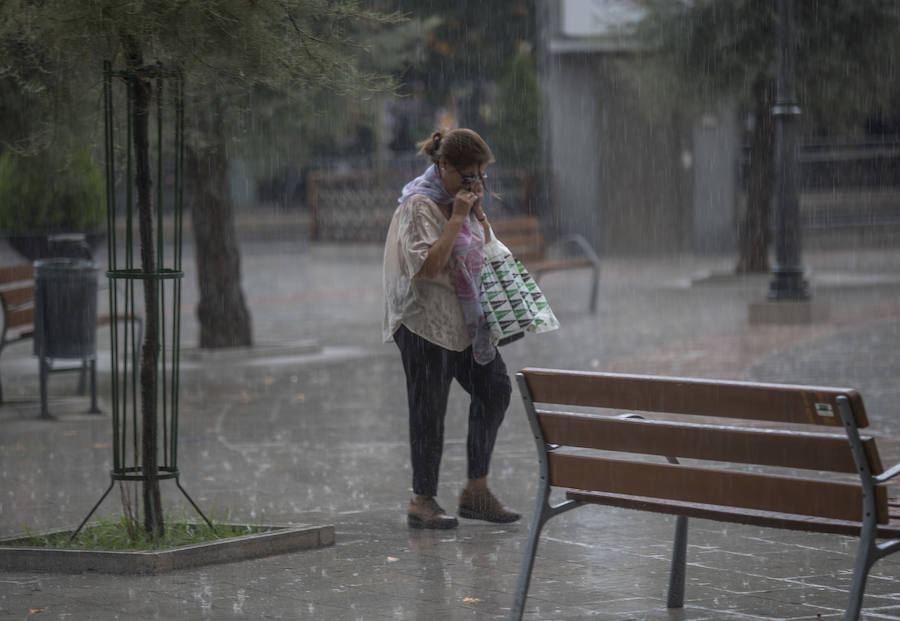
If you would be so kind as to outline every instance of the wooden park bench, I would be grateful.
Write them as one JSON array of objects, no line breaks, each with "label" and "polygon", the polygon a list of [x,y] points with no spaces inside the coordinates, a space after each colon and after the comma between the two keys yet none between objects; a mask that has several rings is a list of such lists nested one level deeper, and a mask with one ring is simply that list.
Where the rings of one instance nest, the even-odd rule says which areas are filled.
[{"label": "wooden park bench", "polygon": [[[0,324],[0,355],[6,346],[20,341],[34,339],[35,333],[35,280],[34,267],[30,262],[0,268],[0,310],[2,310],[2,324]],[[50,372],[80,371],[78,394],[86,393],[86,374],[90,372],[91,403],[89,411],[93,413],[99,413],[96,390],[96,357],[83,360],[80,368],[52,368],[52,361],[45,358],[39,358],[41,406],[41,418],[52,418],[48,411],[47,396],[47,379]],[[140,317],[132,313],[122,313],[117,315],[117,321],[130,321],[134,324],[137,336],[137,342],[141,342],[143,325]],[[112,316],[105,314],[97,316],[97,325],[108,325],[112,320]],[[3,404],[2,380],[0,382],[0,405]]]},{"label": "wooden park bench", "polygon": [[[0,310],[2,310],[2,331],[0,331],[0,355],[7,345],[32,338],[34,334],[34,277],[33,266],[29,263],[5,267],[0,267]],[[0,404],[3,403],[2,381],[0,383]]]},{"label": "wooden park bench", "polygon": [[[900,550],[900,510],[887,496],[886,483],[900,472],[900,464],[883,469],[874,437],[859,433],[868,423],[861,395],[849,389],[537,369],[525,369],[516,375],[539,453],[540,481],[534,513],[510,618],[522,618],[541,528],[552,517],[579,506],[597,504],[677,516],[667,604],[671,609],[683,607],[688,517],[769,527],[859,537],[859,545],[844,621],[858,620],[869,570],[878,559]],[[549,494],[554,487],[567,489],[565,502],[549,505]]]},{"label": "wooden park bench", "polygon": [[[592,314],[596,311],[600,269],[600,261],[594,250],[583,236],[576,234],[565,236],[554,244],[548,246],[543,236],[539,219],[533,216],[517,216],[491,221],[491,227],[497,236],[524,265],[536,279],[546,272],[574,269],[587,268],[592,269],[589,309]],[[554,246],[567,246],[576,248],[579,255],[551,258],[547,252]]]}]

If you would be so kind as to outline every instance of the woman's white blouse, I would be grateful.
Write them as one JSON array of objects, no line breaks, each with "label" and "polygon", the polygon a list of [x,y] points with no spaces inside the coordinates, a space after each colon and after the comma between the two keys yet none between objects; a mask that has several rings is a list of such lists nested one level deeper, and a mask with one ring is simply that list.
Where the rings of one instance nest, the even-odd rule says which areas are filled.
[{"label": "woman's white blouse", "polygon": [[[462,351],[471,344],[458,299],[447,266],[432,279],[418,275],[432,245],[436,242],[448,221],[436,204],[425,196],[416,194],[410,196],[398,206],[394,213],[387,236],[384,253],[383,278],[385,303],[384,308],[383,335],[385,342],[390,342],[394,333],[402,323],[412,332],[425,339],[449,350]],[[473,227],[473,234],[484,237],[482,227]]]}]

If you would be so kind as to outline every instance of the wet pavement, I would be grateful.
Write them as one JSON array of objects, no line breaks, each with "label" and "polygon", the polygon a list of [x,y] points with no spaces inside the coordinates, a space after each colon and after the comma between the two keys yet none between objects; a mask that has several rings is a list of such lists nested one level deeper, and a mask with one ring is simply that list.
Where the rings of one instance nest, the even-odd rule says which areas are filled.
[{"label": "wet pavement", "polygon": [[[326,619],[504,619],[509,611],[536,487],[537,461],[521,402],[516,393],[497,443],[490,482],[499,497],[526,516],[520,524],[492,525],[462,519],[457,531],[409,531],[403,514],[410,492],[404,380],[396,347],[381,343],[380,246],[323,244],[255,237],[242,241],[244,288],[252,314],[257,345],[248,351],[198,352],[192,250],[186,248],[180,443],[181,482],[201,506],[219,519],[257,523],[327,523],[336,526],[336,546],[322,549],[153,576],[68,575],[54,572],[0,572],[0,619]],[[548,274],[542,283],[563,327],[558,332],[529,337],[502,349],[509,369],[538,366],[854,386],[863,393],[875,430],[888,437],[886,462],[900,457],[900,249],[808,252],[804,258],[815,302],[829,305],[829,320],[805,326],[749,325],[748,305],[765,299],[768,277],[728,277],[732,257],[611,258],[604,260],[598,313],[587,314],[587,272]],[[852,571],[855,543],[851,538],[797,533],[694,520],[691,524],[685,609],[668,611],[664,605],[674,518],[589,506],[553,519],[544,530],[527,606],[526,619],[695,620],[840,619]],[[111,460],[109,415],[86,415],[88,399],[75,396],[76,373],[50,377],[51,409],[60,420],[38,421],[37,363],[27,342],[4,349],[0,362],[7,402],[0,410],[0,536],[77,525],[106,488]],[[452,512],[464,480],[466,400],[458,385],[451,393],[438,501]],[[870,575],[864,619],[900,619],[900,557],[879,562]],[[166,502],[175,515],[192,514],[175,489],[163,482]],[[99,510],[102,516],[116,515],[120,501],[112,495]],[[108,392],[108,371],[101,362],[101,408]]]}]

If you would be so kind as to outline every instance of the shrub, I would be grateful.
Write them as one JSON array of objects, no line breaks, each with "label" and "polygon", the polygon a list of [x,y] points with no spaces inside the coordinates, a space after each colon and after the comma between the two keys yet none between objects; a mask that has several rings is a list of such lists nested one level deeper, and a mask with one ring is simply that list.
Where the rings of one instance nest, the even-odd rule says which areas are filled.
[{"label": "shrub", "polygon": [[85,149],[67,156],[49,153],[28,157],[20,156],[6,150],[0,158],[0,230],[7,232],[46,231],[92,231],[98,229],[102,221],[105,207],[104,190],[104,180],[89,151]]},{"label": "shrub", "polygon": [[498,162],[504,165],[535,165],[539,158],[540,90],[533,59],[530,53],[520,52],[511,59],[506,72],[501,80],[496,123],[496,128],[492,135],[492,146]]}]

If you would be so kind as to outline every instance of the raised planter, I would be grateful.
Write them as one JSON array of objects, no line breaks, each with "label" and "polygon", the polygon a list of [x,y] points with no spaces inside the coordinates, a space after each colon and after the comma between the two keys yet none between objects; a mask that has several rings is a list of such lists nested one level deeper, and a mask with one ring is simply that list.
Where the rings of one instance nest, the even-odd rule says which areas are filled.
[{"label": "raised planter", "polygon": [[[211,564],[225,563],[330,546],[335,542],[334,526],[328,525],[322,526],[302,525],[266,525],[255,527],[268,529],[263,532],[163,550],[118,551],[43,548],[16,544],[28,542],[29,538],[20,536],[0,540],[0,571],[35,571],[61,573],[81,573],[87,571],[114,574],[157,574]],[[42,535],[71,533],[71,530],[56,530]]]},{"label": "raised planter", "polygon": [[106,238],[106,231],[73,232],[63,231],[22,231],[18,232],[8,232],[5,236],[10,246],[21,255],[31,261],[42,259],[63,257],[91,259],[94,251]]}]

